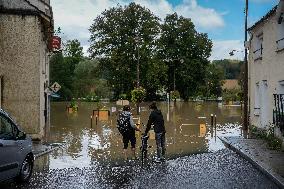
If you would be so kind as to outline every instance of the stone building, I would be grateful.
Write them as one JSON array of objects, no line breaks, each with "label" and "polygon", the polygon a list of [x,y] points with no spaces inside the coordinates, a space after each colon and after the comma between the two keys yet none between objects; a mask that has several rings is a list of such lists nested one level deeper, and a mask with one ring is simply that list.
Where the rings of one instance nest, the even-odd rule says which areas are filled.
[{"label": "stone building", "polygon": [[279,5],[270,10],[264,17],[249,28],[250,37],[249,56],[249,88],[250,120],[250,124],[266,130],[275,124],[275,133],[281,138],[283,137],[284,129],[284,116],[283,112],[284,92],[284,29],[283,8],[282,1],[280,1]]},{"label": "stone building", "polygon": [[0,107],[7,111],[12,116],[25,132],[29,134],[35,139],[42,139],[49,124],[49,97],[47,93],[47,88],[49,85],[49,59],[50,53],[49,42],[52,36],[53,26],[53,19],[52,10],[50,6],[50,0],[0,0],[0,89]]}]

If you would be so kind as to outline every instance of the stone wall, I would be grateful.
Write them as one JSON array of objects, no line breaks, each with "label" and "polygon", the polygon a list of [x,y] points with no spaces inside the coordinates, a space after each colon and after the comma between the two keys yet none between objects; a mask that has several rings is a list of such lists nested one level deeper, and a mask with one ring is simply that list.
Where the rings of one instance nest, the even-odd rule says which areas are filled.
[{"label": "stone wall", "polygon": [[48,80],[48,74],[43,72],[42,65],[48,65],[46,54],[46,43],[42,31],[42,27],[40,19],[38,16],[29,16],[0,14],[0,75],[3,76],[2,82],[3,88],[2,106],[28,134],[33,134],[33,138],[41,138],[44,133],[43,109],[44,101],[44,88],[43,84],[44,80]]}]

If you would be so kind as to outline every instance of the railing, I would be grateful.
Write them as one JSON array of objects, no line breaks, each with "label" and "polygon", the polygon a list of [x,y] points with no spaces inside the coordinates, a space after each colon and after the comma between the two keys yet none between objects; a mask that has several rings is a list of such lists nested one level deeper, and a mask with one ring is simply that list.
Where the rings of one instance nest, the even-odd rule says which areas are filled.
[{"label": "railing", "polygon": [[263,50],[262,46],[261,48],[256,50],[252,53],[254,53],[254,60],[260,59],[262,56]]},{"label": "railing", "polygon": [[278,126],[283,133],[284,129],[284,94],[274,94],[274,102],[273,117],[273,121],[274,125]]},{"label": "railing", "polygon": [[277,46],[277,50],[282,50],[284,47],[284,38],[280,39],[276,41]]}]

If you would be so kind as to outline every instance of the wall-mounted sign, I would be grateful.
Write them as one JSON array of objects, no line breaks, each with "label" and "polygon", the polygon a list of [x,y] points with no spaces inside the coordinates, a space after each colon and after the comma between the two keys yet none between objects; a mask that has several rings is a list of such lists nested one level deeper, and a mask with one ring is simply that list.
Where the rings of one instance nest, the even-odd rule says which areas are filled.
[{"label": "wall-mounted sign", "polygon": [[51,48],[53,51],[57,51],[61,49],[61,38],[57,36],[53,36],[51,40]]},{"label": "wall-mounted sign", "polygon": [[50,89],[55,93],[58,92],[61,88],[61,86],[56,82],[51,86],[50,85]]}]

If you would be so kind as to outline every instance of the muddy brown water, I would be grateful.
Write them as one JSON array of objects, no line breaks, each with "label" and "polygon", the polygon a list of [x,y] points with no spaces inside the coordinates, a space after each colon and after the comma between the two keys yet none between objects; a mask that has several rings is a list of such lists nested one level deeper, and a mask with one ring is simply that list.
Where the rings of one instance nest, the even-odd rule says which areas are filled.
[{"label": "muddy brown water", "polygon": [[[83,102],[79,103],[79,109],[77,113],[69,113],[65,110],[68,103],[64,102],[53,102],[51,105],[51,126],[48,139],[49,143],[59,143],[63,146],[46,156],[41,157],[37,162],[37,169],[52,169],[76,167],[82,168],[105,162],[118,162],[123,159],[122,150],[123,146],[121,136],[116,127],[116,123],[118,112],[122,107],[111,103],[102,104],[104,108],[110,110],[110,117],[101,116],[101,120],[96,123],[95,116],[91,122],[91,117],[93,110],[97,109],[97,103],[93,103]],[[242,132],[240,124],[241,120],[241,107],[237,106],[226,106],[213,102],[178,102],[169,104],[165,102],[161,102],[157,104],[159,109],[163,112],[167,132],[166,137],[167,158],[175,158],[192,154],[212,152],[224,148],[218,137],[227,135],[234,136],[241,136]],[[146,125],[150,112],[148,107],[149,103],[141,103],[141,114],[136,116],[136,110],[134,104],[132,112],[136,123],[140,118],[140,122]],[[150,132],[149,145],[153,146],[149,151],[150,157],[155,156],[155,140]],[[141,142],[141,133],[136,133],[137,143],[137,156],[139,156],[139,149]],[[217,127],[211,127],[211,121],[210,114],[216,115],[217,119]],[[146,127],[142,127],[143,132]]]}]

